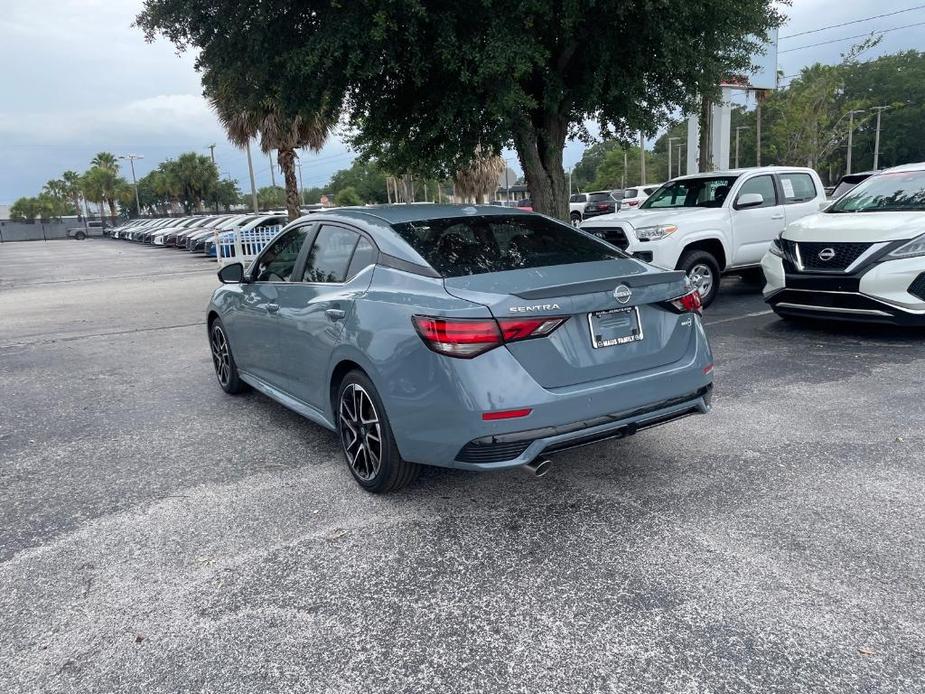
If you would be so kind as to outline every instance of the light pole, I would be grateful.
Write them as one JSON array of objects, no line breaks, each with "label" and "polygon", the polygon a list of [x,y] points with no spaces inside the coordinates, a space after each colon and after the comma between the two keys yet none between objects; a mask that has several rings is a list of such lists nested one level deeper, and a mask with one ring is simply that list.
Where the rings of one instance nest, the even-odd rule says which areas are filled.
[{"label": "light pole", "polygon": [[881,117],[882,111],[891,109],[893,106],[877,106],[870,109],[877,111],[875,138],[875,144],[873,160],[873,170],[878,171],[879,161],[880,132],[881,130]]},{"label": "light pole", "polygon": [[750,129],[750,126],[737,126],[735,130],[735,168],[738,169],[739,165],[740,139],[739,132],[744,129]]},{"label": "light pole", "polygon": [[640,152],[640,185],[645,185],[646,181],[645,147],[644,135],[642,131],[639,132]]},{"label": "light pole", "polygon": [[246,146],[246,152],[251,188],[253,212],[255,213],[259,212],[259,209],[255,179],[250,146],[250,139],[248,139]]},{"label": "light pole", "polygon": [[678,144],[677,149],[677,175],[681,177],[681,162],[682,164],[681,153],[682,149],[685,145]]},{"label": "light pole", "polygon": [[672,142],[676,140],[680,140],[684,138],[678,137],[668,137],[668,179],[672,178]]},{"label": "light pole", "polygon": [[117,158],[124,160],[129,160],[132,174],[133,184],[135,196],[137,213],[140,217],[141,212],[138,189],[134,166],[134,161],[145,158],[141,155],[130,154],[128,155],[121,155]]},{"label": "light pole", "polygon": [[852,171],[852,156],[853,138],[854,116],[857,113],[863,113],[866,109],[850,110],[848,114],[849,118],[849,124],[846,159],[846,174],[850,174]]}]

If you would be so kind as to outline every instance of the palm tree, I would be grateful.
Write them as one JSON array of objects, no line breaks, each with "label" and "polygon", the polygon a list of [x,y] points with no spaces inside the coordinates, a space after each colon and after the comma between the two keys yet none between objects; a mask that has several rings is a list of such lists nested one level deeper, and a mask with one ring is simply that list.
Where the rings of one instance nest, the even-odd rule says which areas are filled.
[{"label": "palm tree", "polygon": [[61,179],[64,182],[66,193],[73,203],[77,211],[78,217],[82,216],[80,203],[81,199],[80,176],[76,171],[68,170],[63,173]]},{"label": "palm tree", "polygon": [[456,193],[467,202],[486,203],[490,195],[495,192],[498,186],[500,174],[504,172],[505,164],[503,158],[495,154],[483,153],[480,147],[476,149],[474,158],[464,167],[457,172],[454,178]]},{"label": "palm tree", "polygon": [[288,216],[291,221],[301,216],[300,201],[296,168],[297,149],[308,148],[315,151],[322,149],[335,121],[319,114],[302,114],[291,116],[283,114],[277,101],[265,101],[255,108],[247,107],[229,90],[207,88],[206,93],[231,142],[241,148],[247,147],[251,139],[259,136],[262,152],[269,154],[276,148],[278,163],[284,175]]},{"label": "palm tree", "polygon": [[119,172],[119,164],[116,156],[111,153],[103,151],[98,153],[91,161],[91,166],[107,170],[115,174]]}]

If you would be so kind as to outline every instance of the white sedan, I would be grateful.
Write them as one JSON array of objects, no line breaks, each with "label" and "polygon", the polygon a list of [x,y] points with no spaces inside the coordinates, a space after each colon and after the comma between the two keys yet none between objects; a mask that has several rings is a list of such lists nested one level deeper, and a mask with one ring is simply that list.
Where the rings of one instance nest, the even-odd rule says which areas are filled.
[{"label": "white sedan", "polygon": [[871,177],[841,197],[823,212],[806,217],[789,225],[762,260],[762,267],[767,283],[764,292],[765,299],[777,314],[789,318],[834,319],[905,325],[925,325],[925,162],[892,168]]}]

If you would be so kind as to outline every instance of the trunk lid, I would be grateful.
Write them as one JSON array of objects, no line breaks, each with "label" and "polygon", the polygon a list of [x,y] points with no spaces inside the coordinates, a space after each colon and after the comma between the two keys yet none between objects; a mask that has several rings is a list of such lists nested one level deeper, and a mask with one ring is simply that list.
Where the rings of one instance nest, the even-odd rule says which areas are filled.
[{"label": "trunk lid", "polygon": [[[629,258],[515,270],[445,278],[445,290],[454,296],[486,306],[497,319],[568,316],[568,320],[547,337],[508,343],[505,347],[540,385],[546,388],[556,388],[611,378],[672,363],[684,357],[689,344],[693,323],[660,305],[685,293],[688,284],[683,272],[662,271]],[[614,343],[634,327],[638,328],[643,338]],[[621,292],[622,301],[614,295],[617,287],[626,287],[630,292]]]}]

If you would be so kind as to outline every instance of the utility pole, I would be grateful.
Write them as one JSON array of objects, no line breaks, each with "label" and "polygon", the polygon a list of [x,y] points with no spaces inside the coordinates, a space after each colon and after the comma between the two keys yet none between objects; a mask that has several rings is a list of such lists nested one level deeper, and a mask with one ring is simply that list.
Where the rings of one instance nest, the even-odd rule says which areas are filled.
[{"label": "utility pole", "polygon": [[681,167],[682,160],[681,157],[681,152],[683,145],[678,144],[677,149],[677,175],[680,176],[682,172]]},{"label": "utility pole", "polygon": [[640,185],[645,185],[646,181],[645,154],[645,146],[644,135],[641,130],[639,134],[640,150]]},{"label": "utility pole", "polygon": [[668,174],[667,178],[669,179],[672,178],[672,143],[673,141],[682,139],[684,138],[678,137],[668,137]]},{"label": "utility pole", "polygon": [[756,166],[761,167],[761,127],[762,123],[761,116],[761,109],[763,96],[764,92],[756,91]]},{"label": "utility pole", "polygon": [[749,129],[749,126],[737,126],[735,130],[735,166],[734,168],[738,169],[739,167],[740,139],[739,132],[744,129]]},{"label": "utility pole", "polygon": [[626,174],[628,166],[628,158],[627,151],[628,150],[624,149],[624,162],[623,171],[621,179],[621,186],[624,190],[626,187]]},{"label": "utility pole", "polygon": [[117,158],[125,160],[129,160],[132,176],[134,190],[136,203],[136,209],[139,216],[141,216],[141,210],[137,182],[134,167],[134,161],[145,158],[141,155],[130,154],[128,155],[121,155]]},{"label": "utility pole", "polygon": [[215,164],[215,160],[214,151],[216,144],[212,144],[207,146],[208,149],[210,149],[210,154],[212,163]]},{"label": "utility pole", "polygon": [[846,174],[851,174],[852,170],[852,159],[853,139],[854,117],[855,113],[863,113],[865,109],[849,110],[849,124],[846,159]]},{"label": "utility pole", "polygon": [[305,204],[304,197],[304,186],[303,182],[302,173],[301,163],[299,159],[296,159],[296,165],[298,170],[299,180],[299,195],[300,205]]},{"label": "utility pole", "polygon": [[254,213],[259,212],[259,208],[257,194],[254,172],[252,161],[250,145],[250,141],[249,139],[246,146],[247,160],[250,180],[252,199],[252,204]]},{"label": "utility pole", "polygon": [[871,109],[872,110],[877,110],[875,138],[875,144],[873,160],[873,170],[876,171],[879,169],[879,149],[880,143],[881,117],[882,111],[889,110],[893,106],[878,106]]}]

